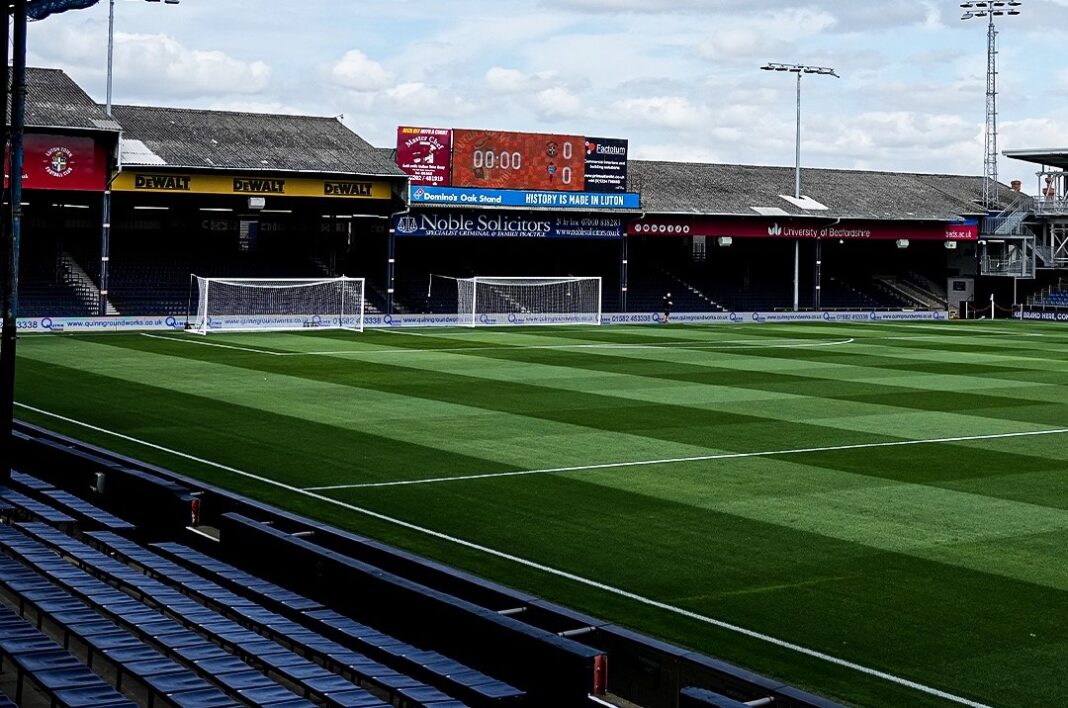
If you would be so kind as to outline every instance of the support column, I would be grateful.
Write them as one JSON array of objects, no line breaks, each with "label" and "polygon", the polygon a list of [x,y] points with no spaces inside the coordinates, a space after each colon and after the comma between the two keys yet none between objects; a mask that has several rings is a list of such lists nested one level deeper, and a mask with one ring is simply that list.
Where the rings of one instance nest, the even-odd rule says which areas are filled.
[{"label": "support column", "polygon": [[817,310],[821,309],[822,283],[822,241],[818,237],[815,241],[815,277],[814,300],[814,308]]},{"label": "support column", "polygon": [[[0,457],[0,480],[8,480],[14,459],[13,440],[18,289],[19,252],[22,212],[23,143],[25,119],[26,79],[26,49],[27,27],[26,0],[13,0],[14,30],[11,87],[10,179],[10,194],[11,224],[10,231],[4,234],[2,275],[3,285],[2,291],[3,319],[0,329],[0,410],[4,419],[0,423],[0,443],[2,450]],[[3,44],[5,55],[7,50],[7,19],[5,16]]]},{"label": "support column", "polygon": [[395,231],[391,225],[388,231],[387,281],[387,314],[392,316],[394,307],[395,279],[396,247],[396,240]]},{"label": "support column", "polygon": [[793,299],[793,311],[795,312],[799,311],[799,296],[800,274],[800,241],[798,238],[795,242],[795,251]]},{"label": "support column", "polygon": [[109,270],[111,223],[111,190],[109,185],[105,190],[102,200],[102,219],[100,253],[100,266],[98,316],[107,316],[107,308],[109,288]]},{"label": "support column", "polygon": [[620,283],[620,308],[621,312],[627,312],[627,297],[629,285],[628,283],[629,273],[628,240],[625,233],[621,243],[621,268],[620,272],[621,278]]}]

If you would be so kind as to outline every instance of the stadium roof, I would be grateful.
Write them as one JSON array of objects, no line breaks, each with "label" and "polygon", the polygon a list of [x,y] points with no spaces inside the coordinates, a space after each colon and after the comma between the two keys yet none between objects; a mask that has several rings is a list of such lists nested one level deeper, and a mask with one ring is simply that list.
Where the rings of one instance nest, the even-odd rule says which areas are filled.
[{"label": "stadium roof", "polygon": [[123,128],[123,165],[128,166],[144,166],[195,169],[320,173],[402,178],[405,174],[377,150],[342,124],[337,118],[214,111],[155,107],[113,106],[113,114]]},{"label": "stadium roof", "polygon": [[54,129],[105,132],[119,132],[120,126],[68,76],[61,69],[27,68],[26,126],[32,129]]},{"label": "stadium roof", "polygon": [[1008,157],[1044,166],[1064,169],[1068,169],[1068,148],[1054,148],[1052,149],[1031,149],[1004,151],[1003,154]]},{"label": "stadium roof", "polygon": [[[802,194],[809,198],[799,205],[794,198],[794,168],[649,161],[630,161],[630,190],[642,192],[642,209],[649,213],[706,215],[804,217],[887,220],[946,221],[985,214],[981,203],[982,177],[822,169],[802,169]],[[1007,206],[1019,198],[1019,194],[1002,185],[1000,201]]]}]

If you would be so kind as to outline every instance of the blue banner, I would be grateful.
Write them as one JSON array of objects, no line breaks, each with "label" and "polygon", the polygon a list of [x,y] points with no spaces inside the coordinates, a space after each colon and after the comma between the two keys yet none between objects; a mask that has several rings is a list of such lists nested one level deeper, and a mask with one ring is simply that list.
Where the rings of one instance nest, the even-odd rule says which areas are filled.
[{"label": "blue banner", "polygon": [[640,209],[640,195],[636,193],[601,193],[506,190],[446,187],[412,186],[409,191],[409,203],[483,207],[515,207],[588,210],[615,209]]},{"label": "blue banner", "polygon": [[100,0],[30,0],[27,4],[27,15],[30,20],[42,20],[53,14],[64,12],[70,10],[84,9],[95,5]]},{"label": "blue banner", "polygon": [[565,216],[523,212],[487,212],[448,210],[408,213],[395,218],[392,227],[396,237],[495,238],[620,240],[624,237],[625,229],[623,218],[595,216]]}]

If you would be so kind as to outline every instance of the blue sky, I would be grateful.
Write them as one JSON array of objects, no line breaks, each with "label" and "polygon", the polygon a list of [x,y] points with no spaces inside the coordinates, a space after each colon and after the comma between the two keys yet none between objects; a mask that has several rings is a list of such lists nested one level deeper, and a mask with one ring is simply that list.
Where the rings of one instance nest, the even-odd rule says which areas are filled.
[{"label": "blue sky", "polygon": [[[377,146],[391,145],[397,124],[485,128],[629,138],[633,154],[640,158],[793,165],[794,84],[790,76],[758,71],[768,61],[833,65],[844,78],[809,77],[804,84],[804,164],[810,166],[978,174],[982,171],[986,28],[982,21],[961,22],[958,2],[938,0],[752,0],[529,0],[183,0],[176,6],[141,0],[116,0],[115,102],[344,116],[344,123]],[[1061,115],[1068,106],[1068,65],[1059,62],[1068,32],[1068,0],[1024,0],[1023,15],[1001,21],[1001,149],[1065,146],[1068,138]],[[63,68],[102,103],[105,93],[107,0],[95,7],[33,24],[30,37],[31,65]],[[1031,166],[1002,158],[1001,178],[1036,182]]]}]

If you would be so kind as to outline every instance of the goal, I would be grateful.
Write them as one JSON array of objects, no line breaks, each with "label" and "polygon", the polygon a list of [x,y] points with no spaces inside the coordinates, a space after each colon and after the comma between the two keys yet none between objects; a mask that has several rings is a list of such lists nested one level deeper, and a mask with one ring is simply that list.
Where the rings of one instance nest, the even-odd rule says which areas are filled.
[{"label": "goal", "polygon": [[521,325],[596,325],[601,324],[601,277],[485,277],[457,278],[458,294],[458,319],[460,324],[468,326]]},{"label": "goal", "polygon": [[[187,327],[196,333],[223,332],[278,331],[315,329],[346,329],[364,331],[364,278],[277,279],[263,278],[242,279],[201,277],[192,275],[190,291],[190,321]],[[193,309],[194,282],[196,286],[196,310]]]}]

